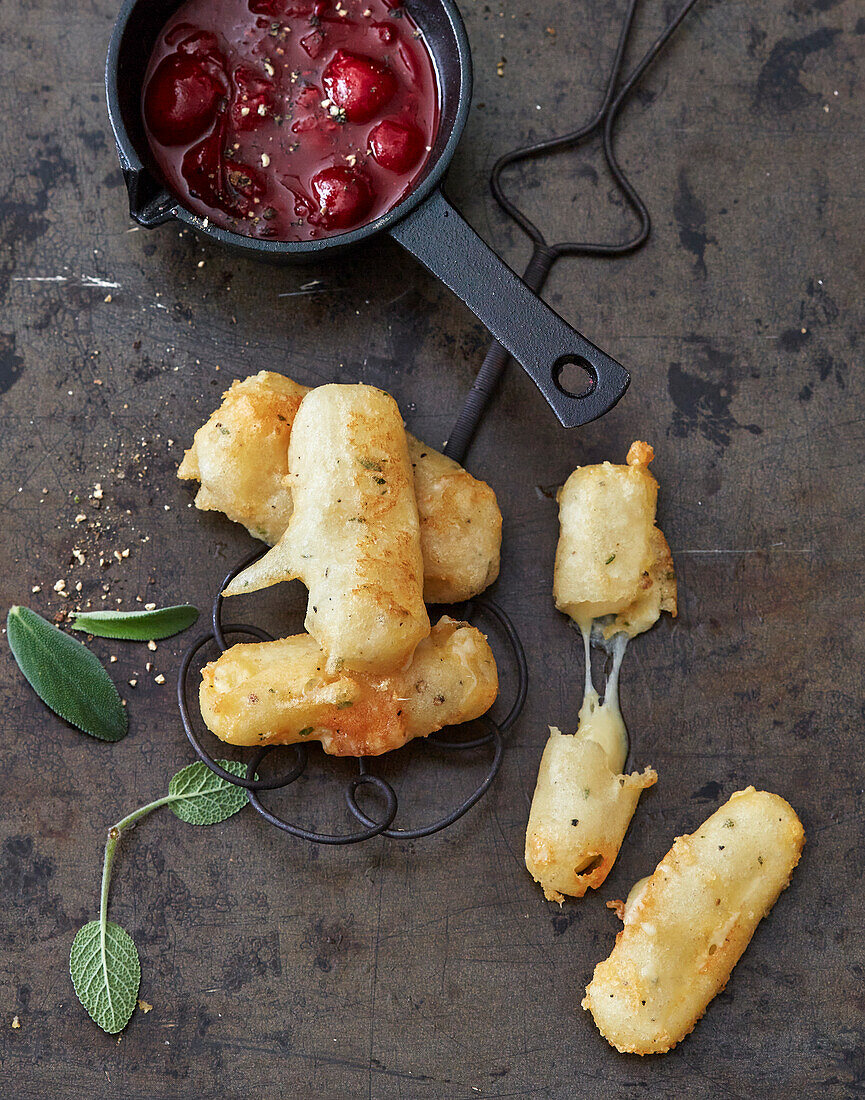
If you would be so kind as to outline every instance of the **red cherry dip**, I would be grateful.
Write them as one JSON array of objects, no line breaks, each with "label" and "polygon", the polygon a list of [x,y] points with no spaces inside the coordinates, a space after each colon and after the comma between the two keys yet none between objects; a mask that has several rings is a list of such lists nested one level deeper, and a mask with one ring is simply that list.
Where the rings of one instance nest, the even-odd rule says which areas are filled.
[{"label": "red cherry dip", "polygon": [[377,219],[408,195],[422,175],[439,122],[439,94],[433,61],[417,26],[396,0],[186,0],[164,27],[150,57],[144,84],[142,106],[146,132],[156,161],[168,185],[186,207],[216,225],[252,237],[297,242],[336,235]]}]

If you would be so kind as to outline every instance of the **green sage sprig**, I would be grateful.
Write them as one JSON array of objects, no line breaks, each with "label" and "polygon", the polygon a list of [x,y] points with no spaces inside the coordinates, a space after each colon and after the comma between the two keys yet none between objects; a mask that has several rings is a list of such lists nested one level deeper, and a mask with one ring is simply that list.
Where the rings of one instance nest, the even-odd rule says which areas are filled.
[{"label": "green sage sprig", "polygon": [[[138,808],[108,829],[103,865],[99,918],[84,925],[75,936],[70,953],[69,967],[75,993],[95,1023],[109,1034],[116,1034],[126,1026],[136,1006],[141,976],[139,955],[131,936],[117,924],[108,920],[108,900],[112,869],[117,848],[122,834],[156,809],[167,805],[182,820],[197,825],[210,825],[226,820],[245,806],[249,798],[245,790],[216,775],[203,762],[196,762],[182,769],[171,778],[167,795]],[[245,774],[245,765],[239,762],[218,760],[224,769],[238,776]]]}]

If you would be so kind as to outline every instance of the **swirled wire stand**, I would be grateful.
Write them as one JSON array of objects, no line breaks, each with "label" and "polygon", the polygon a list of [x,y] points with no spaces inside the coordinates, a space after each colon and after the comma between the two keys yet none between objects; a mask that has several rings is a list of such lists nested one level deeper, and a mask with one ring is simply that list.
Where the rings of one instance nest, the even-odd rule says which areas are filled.
[{"label": "swirled wire stand", "polygon": [[[504,748],[503,734],[513,725],[525,704],[528,682],[527,662],[520,639],[510,619],[500,607],[489,599],[477,599],[461,606],[463,618],[488,616],[498,624],[509,644],[517,670],[517,691],[512,705],[503,720],[495,721],[487,715],[478,720],[488,724],[488,732],[470,740],[454,741],[439,733],[413,742],[450,753],[490,746],[493,759],[484,778],[471,794],[449,813],[427,825],[411,829],[392,828],[399,806],[397,796],[391,784],[370,770],[372,758],[357,757],[358,773],[348,783],[344,792],[348,809],[364,828],[345,834],[330,834],[308,829],[279,817],[262,804],[260,793],[286,787],[302,776],[308,761],[307,744],[286,746],[268,745],[257,749],[247,763],[245,776],[237,776],[220,766],[203,747],[194,728],[188,697],[190,669],[195,658],[209,644],[214,642],[221,653],[228,649],[227,635],[242,635],[262,641],[274,640],[270,634],[255,625],[224,624],[222,620],[223,598],[221,593],[231,580],[265,551],[258,550],[228,573],[213,604],[212,630],[192,643],[184,655],[178,674],[177,697],[185,732],[196,754],[215,774],[248,791],[250,803],[266,821],[297,838],[320,844],[337,845],[356,843],[380,835],[393,839],[408,840],[429,836],[453,824],[478,802],[490,787],[501,765]],[[295,760],[288,770],[275,776],[259,778],[256,770],[268,755],[279,748],[291,749]],[[363,786],[373,789],[384,801],[383,813],[378,820],[370,816],[358,805],[357,792]]]}]

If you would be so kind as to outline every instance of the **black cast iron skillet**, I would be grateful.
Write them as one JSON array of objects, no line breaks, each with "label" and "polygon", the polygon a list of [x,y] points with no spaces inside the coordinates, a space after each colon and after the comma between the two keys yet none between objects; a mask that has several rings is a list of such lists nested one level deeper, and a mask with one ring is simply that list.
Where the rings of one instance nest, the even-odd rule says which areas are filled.
[{"label": "black cast iron skillet", "polygon": [[[622,366],[574,330],[528,288],[522,281],[474,232],[442,194],[441,184],[465,125],[471,100],[472,62],[463,21],[453,0],[413,0],[405,6],[423,33],[437,72],[441,101],[440,127],[422,179],[408,196],[379,219],[341,235],[311,241],[281,242],[249,238],[214,226],[188,210],[164,186],[148,146],[140,108],[142,87],[149,55],[162,28],[181,0],[124,0],[111,37],[106,66],[107,105],[134,220],[148,229],[174,218],[243,255],[279,262],[300,263],[336,255],[378,233],[387,232],[457,294],[533,379],[565,428],[589,423],[607,412],[623,395],[631,379]],[[590,381],[583,393],[569,392],[562,383],[562,371],[570,363],[585,369]]]}]

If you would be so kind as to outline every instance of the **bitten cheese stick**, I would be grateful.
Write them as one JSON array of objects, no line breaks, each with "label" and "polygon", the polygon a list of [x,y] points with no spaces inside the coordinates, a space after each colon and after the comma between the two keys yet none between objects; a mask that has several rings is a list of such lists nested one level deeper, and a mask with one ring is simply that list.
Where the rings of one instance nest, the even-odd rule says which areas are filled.
[{"label": "bitten cheese stick", "polygon": [[[288,474],[288,444],[297,408],[308,389],[275,372],[264,372],[232,383],[220,406],[197,432],[178,470],[178,478],[198,480],[201,484],[194,503],[200,510],[218,510],[270,545],[277,543],[287,527],[292,508]],[[498,577],[502,520],[494,491],[450,459],[407,433],[408,448],[414,475],[424,570],[424,597],[427,603],[451,603],[473,598]]]},{"label": "bitten cheese stick", "polygon": [[782,797],[750,788],[736,793],[692,835],[680,837],[649,879],[636,885],[623,908],[624,926],[608,959],[598,964],[581,1006],[590,1011],[601,1034],[621,1052],[644,1054],[667,1052],[691,1032],[714,996],[723,989],[761,919],[766,916],[791,877],[804,845],[804,831],[795,811]]},{"label": "bitten cheese stick", "polygon": [[614,864],[642,791],[657,782],[657,772],[647,767],[643,773],[621,774],[628,754],[627,732],[618,704],[618,677],[626,640],[621,634],[614,644],[614,669],[607,683],[603,704],[591,683],[588,638],[585,642],[587,672],[585,694],[575,735],[564,735],[553,726],[541,760],[526,832],[525,859],[527,869],[544,890],[547,900],[563,903],[563,894],[578,898],[602,885]]},{"label": "bitten cheese stick", "polygon": [[[671,554],[661,531],[654,525],[658,485],[648,468],[654,454],[648,443],[633,442],[624,467],[607,463],[575,469],[560,492],[560,534],[555,562],[554,591],[557,607],[574,618],[583,636],[586,674],[584,698],[576,733],[569,737],[553,727],[541,761],[526,834],[525,859],[527,868],[549,899],[563,903],[563,895],[582,897],[587,889],[600,887],[614,864],[642,791],[658,780],[652,768],[628,775],[622,773],[628,753],[627,731],[618,705],[618,676],[628,639],[652,627],[663,609],[676,615],[676,583]],[[602,704],[591,679],[590,645],[594,630],[594,639],[613,651],[614,663]]]},{"label": "bitten cheese stick", "polygon": [[654,525],[658,485],[648,468],[654,456],[651,446],[639,441],[632,444],[627,456],[627,465],[604,464],[576,468],[558,494],[560,526],[554,573],[554,596],[557,608],[571,616],[585,632],[591,630],[591,620],[611,615],[616,617],[604,631],[606,638],[620,631],[632,637],[652,626],[663,609],[676,616],[676,588],[671,553],[662,532]]},{"label": "bitten cheese stick", "polygon": [[378,755],[449,725],[471,720],[486,712],[495,700],[498,687],[495,661],[484,635],[471,625],[443,617],[416,649],[409,668],[380,677],[344,670],[328,674],[324,655],[313,638],[304,634],[276,641],[235,645],[203,669],[200,690],[201,711],[208,728],[223,741],[239,745],[287,744],[319,739],[326,752],[336,755]]},{"label": "bitten cheese stick", "polygon": [[562,903],[565,895],[581,898],[589,888],[596,889],[602,885],[616,859],[641,793],[657,781],[657,772],[647,767],[642,774],[621,775],[621,766],[612,766],[602,747],[581,728],[571,737],[550,726],[550,735],[541,761],[527,829],[525,856],[527,869],[543,888],[546,899]]},{"label": "bitten cheese stick", "polygon": [[287,529],[277,545],[235,578],[225,591],[225,596],[255,591],[277,581],[300,578],[310,589],[305,627],[327,653],[331,670],[344,664],[358,671],[383,672],[407,662],[419,641],[431,630],[423,598],[423,577],[418,514],[404,428],[395,400],[372,386],[330,384],[311,391],[303,398],[293,425],[289,445],[289,471],[293,508]]}]

